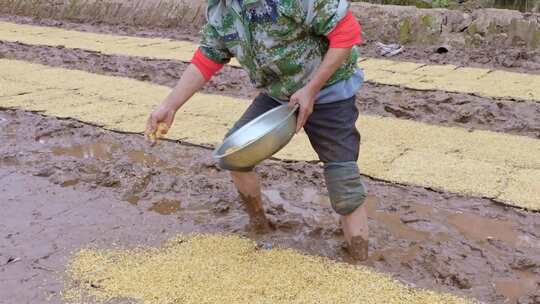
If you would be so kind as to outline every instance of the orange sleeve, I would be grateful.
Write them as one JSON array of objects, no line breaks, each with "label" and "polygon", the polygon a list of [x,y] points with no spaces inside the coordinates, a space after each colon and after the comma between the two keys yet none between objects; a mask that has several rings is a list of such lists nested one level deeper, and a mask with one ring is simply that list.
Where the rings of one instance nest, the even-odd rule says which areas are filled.
[{"label": "orange sleeve", "polygon": [[351,11],[347,11],[349,12],[343,18],[330,33],[326,36],[330,42],[330,48],[349,48],[353,46],[362,42],[361,31],[361,27]]},{"label": "orange sleeve", "polygon": [[209,81],[215,73],[219,71],[224,65],[224,64],[217,63],[213,61],[206,56],[198,48],[190,62],[195,65],[199,70],[207,81]]}]

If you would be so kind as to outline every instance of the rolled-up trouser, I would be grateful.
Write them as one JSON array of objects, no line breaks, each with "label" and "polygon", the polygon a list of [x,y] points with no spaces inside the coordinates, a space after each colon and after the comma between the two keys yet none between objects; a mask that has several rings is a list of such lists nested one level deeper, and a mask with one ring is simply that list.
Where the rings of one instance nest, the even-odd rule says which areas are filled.
[{"label": "rolled-up trouser", "polygon": [[[351,213],[363,203],[366,196],[357,163],[359,153],[360,135],[355,124],[359,114],[355,102],[355,96],[347,99],[330,103],[316,104],[304,127],[306,133],[312,146],[324,164],[324,174],[332,206],[339,215],[346,215]],[[265,94],[259,94],[242,116],[228,133],[226,137],[255,118],[281,104]],[[244,171],[249,171],[253,168],[249,168]]]},{"label": "rolled-up trouser", "polygon": [[364,201],[366,196],[364,185],[362,183],[358,166],[355,160],[350,162],[338,162],[326,163],[324,167],[324,174],[329,194],[333,209],[340,215],[346,215],[351,213],[357,209]]}]

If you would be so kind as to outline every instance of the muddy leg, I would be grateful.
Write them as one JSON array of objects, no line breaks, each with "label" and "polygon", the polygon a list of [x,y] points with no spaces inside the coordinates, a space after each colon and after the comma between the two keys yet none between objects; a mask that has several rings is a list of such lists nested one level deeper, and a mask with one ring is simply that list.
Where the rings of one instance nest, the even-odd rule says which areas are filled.
[{"label": "muddy leg", "polygon": [[266,216],[263,208],[261,190],[259,179],[256,173],[252,172],[238,172],[232,171],[231,175],[241,198],[244,208],[249,215],[251,227],[257,232],[263,233],[272,230],[271,225]]},{"label": "muddy leg", "polygon": [[349,251],[353,258],[359,261],[365,261],[368,257],[368,246],[369,232],[366,205],[365,202],[353,212],[347,215],[341,216],[341,220],[343,232],[348,245]]}]

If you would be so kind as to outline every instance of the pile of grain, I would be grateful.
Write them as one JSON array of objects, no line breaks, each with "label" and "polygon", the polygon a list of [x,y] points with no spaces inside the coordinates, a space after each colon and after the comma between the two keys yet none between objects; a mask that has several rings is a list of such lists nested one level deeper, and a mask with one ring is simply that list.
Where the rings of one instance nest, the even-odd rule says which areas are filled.
[{"label": "pile of grain", "polygon": [[209,235],[197,235],[190,237],[178,237],[167,242],[160,248],[142,248],[130,250],[82,250],[75,255],[69,266],[64,299],[69,303],[83,303],[87,301],[103,303],[116,299],[130,299],[143,303],[276,303],[470,303],[465,300],[428,291],[408,288],[385,275],[374,272],[365,267],[358,267],[334,262],[325,258],[303,255],[295,251],[281,249],[261,250],[251,241],[235,236]]}]

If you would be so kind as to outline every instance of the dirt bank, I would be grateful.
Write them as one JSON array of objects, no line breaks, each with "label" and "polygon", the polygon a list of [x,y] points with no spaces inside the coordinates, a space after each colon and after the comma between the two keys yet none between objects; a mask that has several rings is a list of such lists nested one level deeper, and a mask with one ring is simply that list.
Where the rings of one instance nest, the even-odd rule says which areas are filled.
[{"label": "dirt bank", "polygon": [[[496,9],[475,9],[475,5],[464,5],[465,10],[431,9],[420,9],[412,6],[382,5],[354,1],[350,6],[351,11],[364,23],[363,31],[367,37],[373,37],[384,42],[398,42],[408,44],[434,45],[442,43],[450,44],[460,47],[480,47],[486,51],[494,47],[512,47],[536,49],[540,47],[540,29],[538,25],[540,14],[522,13],[517,11]],[[162,28],[184,28],[188,27],[199,28],[204,22],[205,2],[188,0],[140,1],[107,0],[103,1],[69,1],[65,0],[47,1],[23,1],[0,0],[0,13],[39,18],[74,21],[83,23],[118,24],[125,24],[137,26],[150,26]]]},{"label": "dirt bank", "polygon": [[[459,93],[449,93],[433,91],[419,91],[390,86],[366,83],[358,97],[358,104],[363,113],[407,119],[441,125],[462,127],[472,129],[481,129],[540,138],[540,102],[515,102],[507,100],[496,100]],[[29,61],[52,66],[57,66],[88,71],[93,73],[129,77],[171,87],[175,85],[186,65],[182,62],[109,55],[77,49],[71,49],[43,46],[34,46],[0,41],[0,57]],[[251,99],[258,93],[252,87],[246,74],[240,69],[227,67],[205,87],[204,92]]]},{"label": "dirt bank", "polygon": [[6,13],[39,18],[51,18],[81,22],[94,22],[108,24],[118,24],[141,25],[168,28],[199,26],[204,22],[205,1],[183,0],[137,0],[133,1],[119,0],[80,1],[66,0],[40,1],[26,1],[0,0],[0,13]]},{"label": "dirt bank", "polygon": [[[390,58],[394,60],[404,60],[422,63],[443,64],[455,64],[453,65],[507,70],[517,72],[540,74],[540,49],[533,50],[518,46],[498,46],[482,43],[466,47],[458,46],[446,46],[447,53],[439,47],[444,43],[438,43],[427,45],[421,45],[407,44],[403,53]],[[113,24],[89,22],[85,23],[70,22],[69,20],[37,19],[22,16],[0,15],[0,20],[19,23],[59,27],[73,30],[146,37],[163,37],[180,40],[198,41],[198,28],[187,26],[175,28],[166,28],[147,26],[139,26],[123,24]],[[381,35],[368,35],[364,34],[364,43],[361,48],[362,56],[381,58],[376,42],[397,42],[389,38],[382,39]],[[376,24],[370,27],[377,28]]]},{"label": "dirt bank", "polygon": [[[0,291],[0,302],[43,302],[49,297],[54,304],[59,302],[58,292],[62,289],[61,275],[70,252],[78,247],[153,244],[181,232],[220,232],[241,234],[257,240],[266,246],[285,246],[347,262],[336,218],[326,196],[320,165],[301,162],[268,161],[258,168],[265,188],[267,213],[278,229],[269,235],[254,235],[246,228],[247,218],[241,210],[237,196],[227,174],[216,167],[207,149],[165,141],[150,148],[140,135],[119,134],[70,120],[61,120],[21,111],[0,111],[0,180],[0,189],[3,206],[0,242],[0,280],[9,285]],[[369,265],[410,284],[477,298],[488,303],[504,303],[507,296],[514,303],[537,303],[540,269],[540,215],[498,205],[488,200],[431,191],[424,188],[394,185],[365,178],[371,197],[368,202],[372,234]]]}]

